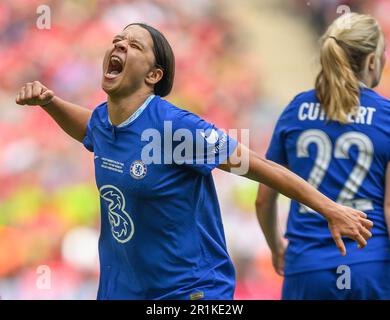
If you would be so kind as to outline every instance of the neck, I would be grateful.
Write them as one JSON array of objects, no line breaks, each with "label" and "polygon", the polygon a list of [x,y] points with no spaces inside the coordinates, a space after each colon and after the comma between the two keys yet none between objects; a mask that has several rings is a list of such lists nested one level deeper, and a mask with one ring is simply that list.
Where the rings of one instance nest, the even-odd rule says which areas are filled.
[{"label": "neck", "polygon": [[362,75],[359,80],[361,80],[359,81],[363,83],[369,88],[373,88],[374,84],[374,80],[372,78],[369,74],[366,73]]},{"label": "neck", "polygon": [[152,93],[144,91],[138,92],[131,93],[131,94],[127,96],[115,97],[109,95],[107,101],[109,118],[113,126],[117,126],[129,118],[145,101]]},{"label": "neck", "polygon": [[361,84],[368,88],[371,88],[370,82],[366,81],[368,80],[360,79],[359,82]]}]

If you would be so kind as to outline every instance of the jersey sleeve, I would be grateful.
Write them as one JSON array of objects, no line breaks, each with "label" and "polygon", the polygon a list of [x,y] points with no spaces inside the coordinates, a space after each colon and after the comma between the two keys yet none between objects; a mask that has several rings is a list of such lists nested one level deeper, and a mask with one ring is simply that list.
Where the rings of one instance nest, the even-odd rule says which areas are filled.
[{"label": "jersey sleeve", "polygon": [[266,153],[266,158],[279,164],[284,165],[288,165],[288,161],[285,143],[286,130],[288,121],[287,120],[287,114],[286,109],[279,118],[274,129],[270,144]]},{"label": "jersey sleeve", "polygon": [[88,122],[86,132],[86,134],[82,142],[86,149],[90,151],[90,152],[94,152],[94,149],[93,140],[91,127],[92,125],[92,115]]},{"label": "jersey sleeve", "polygon": [[230,137],[223,131],[212,124],[189,112],[184,110],[180,110],[173,121],[173,156],[173,162],[180,165],[184,165],[197,172],[203,175],[209,175],[211,171],[222,163],[233,153],[237,146],[238,142],[234,139]]}]

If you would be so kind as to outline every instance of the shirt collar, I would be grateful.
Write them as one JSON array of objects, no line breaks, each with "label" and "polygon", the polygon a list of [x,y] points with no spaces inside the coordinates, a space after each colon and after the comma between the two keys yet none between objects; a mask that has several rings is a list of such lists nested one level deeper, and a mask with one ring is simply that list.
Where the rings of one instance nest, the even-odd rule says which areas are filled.
[{"label": "shirt collar", "polygon": [[[155,96],[156,95],[150,95],[140,107],[126,120],[117,126],[115,127],[119,128],[123,127],[131,123],[137,119],[149,104]],[[109,124],[112,125],[112,124],[108,115],[107,114]]]}]

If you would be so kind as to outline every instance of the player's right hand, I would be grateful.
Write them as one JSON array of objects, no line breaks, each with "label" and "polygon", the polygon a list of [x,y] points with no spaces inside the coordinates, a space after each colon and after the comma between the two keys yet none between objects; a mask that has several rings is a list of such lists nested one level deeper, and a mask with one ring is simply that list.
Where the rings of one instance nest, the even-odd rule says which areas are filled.
[{"label": "player's right hand", "polygon": [[38,81],[37,81],[27,83],[23,86],[19,92],[16,97],[16,103],[20,105],[31,105],[29,106],[38,105],[43,106],[50,103],[54,96],[54,92],[43,85]]}]

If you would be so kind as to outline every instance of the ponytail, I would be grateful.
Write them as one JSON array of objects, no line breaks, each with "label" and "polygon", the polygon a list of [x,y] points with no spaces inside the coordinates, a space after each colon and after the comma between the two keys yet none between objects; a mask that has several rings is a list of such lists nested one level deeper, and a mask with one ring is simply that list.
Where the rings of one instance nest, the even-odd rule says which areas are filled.
[{"label": "ponytail", "polygon": [[315,86],[317,97],[330,120],[337,121],[341,123],[348,123],[348,115],[354,115],[360,103],[360,80],[364,67],[365,61],[368,55],[374,52],[379,63],[380,57],[384,50],[384,36],[376,20],[370,16],[351,13],[342,16],[332,23],[321,40],[320,60],[321,64],[321,70],[317,76]]},{"label": "ponytail", "polygon": [[359,102],[359,81],[352,68],[345,50],[340,46],[335,38],[328,37],[324,42],[321,51],[321,61],[322,69],[317,77],[315,85],[318,99],[322,104],[325,111],[329,119],[343,123],[347,122],[348,114],[355,112]]}]

